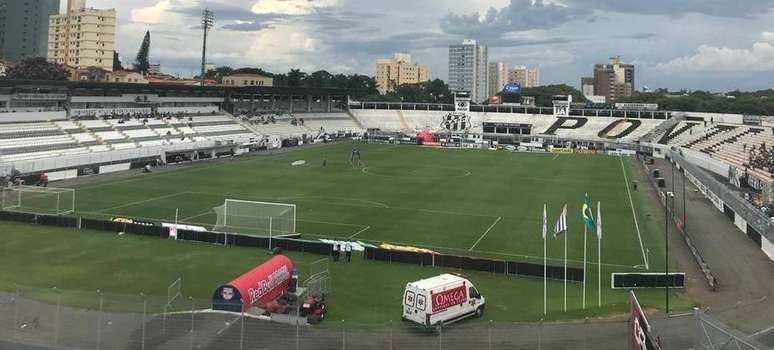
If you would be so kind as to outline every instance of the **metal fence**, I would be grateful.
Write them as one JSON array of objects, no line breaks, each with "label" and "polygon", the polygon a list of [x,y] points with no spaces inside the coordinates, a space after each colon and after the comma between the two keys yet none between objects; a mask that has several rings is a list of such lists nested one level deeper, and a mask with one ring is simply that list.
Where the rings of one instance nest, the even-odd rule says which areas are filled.
[{"label": "metal fence", "polygon": [[[433,329],[423,329],[398,321],[375,324],[358,324],[340,320],[325,319],[320,325],[306,325],[293,316],[283,316],[271,321],[252,315],[209,311],[210,300],[181,297],[169,304],[167,297],[118,295],[104,293],[18,287],[14,293],[0,293],[0,348],[14,349],[22,344],[48,348],[91,349],[301,349],[514,349],[629,349],[629,322],[624,314],[618,318],[544,323],[511,323],[471,320]],[[721,349],[714,344],[728,343],[737,334],[725,325],[697,311],[676,317],[652,316],[650,322],[663,347],[669,349]],[[760,349],[747,346],[742,349]],[[753,343],[741,340],[740,344]],[[363,308],[364,313],[373,311]]]},{"label": "metal fence", "polygon": [[744,218],[751,227],[771,241],[774,236],[774,226],[770,218],[763,212],[741,197],[737,191],[729,190],[730,185],[721,183],[718,179],[710,175],[687,160],[677,152],[671,152],[670,156],[682,167],[683,167],[726,205],[732,209],[737,214]]}]

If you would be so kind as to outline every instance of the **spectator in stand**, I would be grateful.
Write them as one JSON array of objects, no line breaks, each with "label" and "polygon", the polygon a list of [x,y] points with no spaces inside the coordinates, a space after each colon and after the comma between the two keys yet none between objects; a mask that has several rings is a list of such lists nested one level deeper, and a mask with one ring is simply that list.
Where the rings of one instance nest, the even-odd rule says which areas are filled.
[{"label": "spectator in stand", "polygon": [[43,172],[45,173],[41,173],[39,181],[38,186],[47,187],[48,183],[48,177],[47,173]]}]

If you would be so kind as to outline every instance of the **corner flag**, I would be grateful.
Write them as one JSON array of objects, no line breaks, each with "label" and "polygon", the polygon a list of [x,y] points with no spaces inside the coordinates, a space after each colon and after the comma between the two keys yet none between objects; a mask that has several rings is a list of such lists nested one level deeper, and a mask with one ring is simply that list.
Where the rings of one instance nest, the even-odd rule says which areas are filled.
[{"label": "corner flag", "polygon": [[568,229],[567,222],[567,205],[565,204],[559,217],[555,225],[554,232],[554,238],[556,238],[563,233]]},{"label": "corner flag", "polygon": [[592,208],[589,204],[589,199],[587,194],[586,194],[582,209],[582,215],[583,221],[585,225],[589,230],[593,231],[597,229],[594,220],[594,214],[593,216]]}]

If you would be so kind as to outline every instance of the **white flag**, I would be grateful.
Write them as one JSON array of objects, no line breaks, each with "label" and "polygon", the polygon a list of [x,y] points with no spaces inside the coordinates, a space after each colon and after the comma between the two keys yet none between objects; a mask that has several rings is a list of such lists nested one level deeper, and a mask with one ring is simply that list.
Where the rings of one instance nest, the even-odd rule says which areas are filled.
[{"label": "white flag", "polygon": [[555,225],[554,233],[554,237],[556,238],[567,230],[568,226],[567,225],[567,205],[565,204],[559,218],[558,219]]},{"label": "white flag", "polygon": [[601,204],[602,203],[598,202],[597,211],[597,233],[598,239],[600,239],[601,241],[602,235],[602,228],[601,209]]},{"label": "white flag", "polygon": [[546,206],[544,203],[543,220],[542,233],[542,237],[545,241],[547,234],[547,221]]}]

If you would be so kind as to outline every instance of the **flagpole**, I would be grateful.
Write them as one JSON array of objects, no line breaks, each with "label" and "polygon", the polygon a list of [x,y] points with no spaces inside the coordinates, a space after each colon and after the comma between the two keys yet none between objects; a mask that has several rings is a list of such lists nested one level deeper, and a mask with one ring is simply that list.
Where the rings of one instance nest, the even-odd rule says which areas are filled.
[{"label": "flagpole", "polygon": [[582,305],[582,309],[585,310],[586,304],[586,277],[587,273],[586,269],[587,263],[587,237],[586,239],[587,232],[587,228],[584,222],[584,233],[583,237],[584,241],[584,248],[583,271],[584,271],[583,282]]},{"label": "flagpole", "polygon": [[546,242],[547,237],[546,206],[544,203],[543,223],[542,238],[543,238],[544,246],[543,252],[544,254],[544,307],[544,315],[548,314],[547,313],[547,240]]},{"label": "flagpole", "polygon": [[600,309],[601,307],[601,281],[602,277],[601,262],[601,237],[598,237],[598,276],[599,274],[598,281],[598,302]]},{"label": "flagpole", "polygon": [[602,203],[598,202],[597,211],[597,223],[598,235],[597,233],[598,241],[598,304],[601,309],[601,281],[602,277],[601,260],[601,247],[602,231],[601,208],[601,204]]},{"label": "flagpole", "polygon": [[565,233],[564,246],[564,312],[568,311],[567,310],[567,237],[569,234],[569,229],[567,229]]}]

